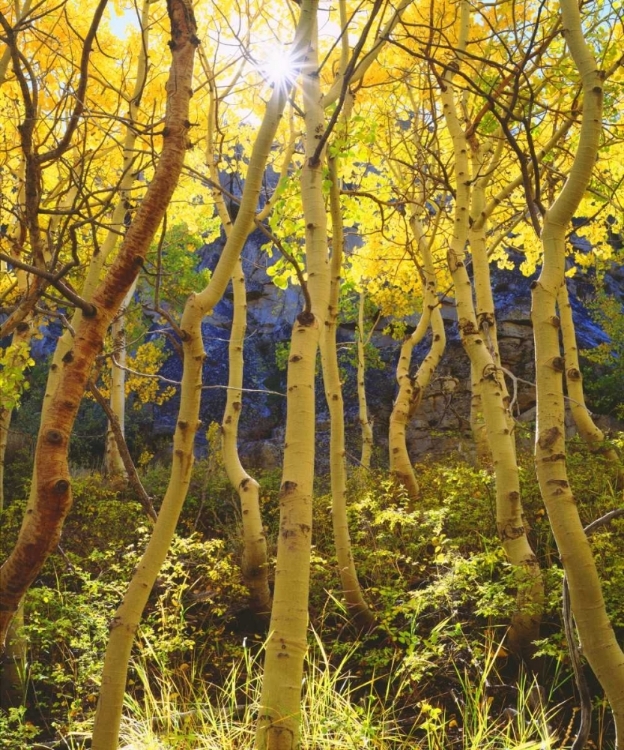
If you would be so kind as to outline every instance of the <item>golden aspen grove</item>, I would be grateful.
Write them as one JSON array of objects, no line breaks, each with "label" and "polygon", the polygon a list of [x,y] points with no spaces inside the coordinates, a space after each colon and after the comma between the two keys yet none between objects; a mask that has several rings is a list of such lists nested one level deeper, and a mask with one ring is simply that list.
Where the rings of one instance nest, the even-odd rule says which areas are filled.
[{"label": "golden aspen grove", "polygon": [[0,748],[228,750],[422,749],[433,750],[624,750],[624,6],[620,0],[134,0],[0,0]]}]

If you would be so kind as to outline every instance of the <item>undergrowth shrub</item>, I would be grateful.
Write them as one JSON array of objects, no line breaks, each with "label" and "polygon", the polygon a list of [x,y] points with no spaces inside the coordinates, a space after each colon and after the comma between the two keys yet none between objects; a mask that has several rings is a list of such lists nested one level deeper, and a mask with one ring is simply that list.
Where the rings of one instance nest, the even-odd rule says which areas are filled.
[{"label": "undergrowth shrub", "polygon": [[[464,731],[512,732],[498,717],[519,699],[507,691],[513,669],[503,639],[515,602],[515,580],[496,537],[493,480],[489,472],[450,462],[417,466],[423,497],[412,511],[403,489],[382,472],[357,473],[350,482],[349,518],[356,569],[380,627],[364,636],[350,628],[342,598],[333,547],[330,495],[321,493],[315,498],[310,609],[312,643],[320,650],[333,690],[349,698],[348,717],[358,716],[374,732],[390,717],[397,740],[378,747],[451,747]],[[234,704],[252,705],[256,699],[245,698],[248,675],[242,677],[242,687],[231,688],[231,665],[260,658],[265,633],[247,615],[246,593],[239,572],[241,522],[236,496],[219,465],[209,460],[197,462],[174,544],[154,588],[137,638],[129,678],[127,704],[135,729],[146,724],[145,717],[168,705],[176,712],[196,711],[198,701],[219,701],[227,689]],[[29,747],[30,738],[87,730],[92,720],[109,624],[150,534],[150,524],[127,488],[94,474],[73,480],[74,504],[59,545],[27,597],[25,634],[29,648],[24,710],[0,714],[0,728],[13,736],[15,748]],[[542,639],[538,644],[548,674],[559,674],[552,701],[566,701],[554,732],[561,738],[573,716],[569,683],[570,667],[559,617],[562,571],[534,477],[531,456],[519,456],[526,521],[544,573],[546,592]],[[609,470],[579,443],[570,443],[570,476],[584,524],[621,504],[609,481]],[[621,603],[624,599],[624,521],[618,520],[593,535],[592,543],[603,582],[607,606],[620,637],[624,632]],[[260,473],[262,510],[271,551],[278,531],[280,472]],[[0,550],[6,555],[16,534],[25,500],[16,500],[4,511]],[[158,464],[145,472],[143,481],[158,508],[170,471]],[[203,738],[208,724],[174,724],[182,748],[192,732]],[[234,731],[234,716],[217,731]],[[341,714],[325,723],[330,736]],[[238,738],[250,738],[240,723]],[[321,679],[313,668],[306,680]]]},{"label": "undergrowth shrub", "polygon": [[[97,698],[100,675],[111,621],[150,535],[151,525],[139,506],[97,474],[73,481],[74,506],[66,524],[57,552],[51,555],[25,600],[25,624],[21,631],[28,645],[24,714],[2,714],[15,743],[20,733],[36,735],[33,725],[46,735],[62,735],[91,721]],[[215,679],[241,649],[229,636],[239,611],[246,606],[246,591],[239,581],[238,564],[222,539],[206,538],[196,532],[176,537],[153,591],[137,638],[136,650],[141,653],[148,643],[172,674],[190,662],[198,650],[210,678]],[[15,503],[2,515],[11,533],[2,536],[3,553],[9,552],[11,536],[14,540],[25,503]],[[129,690],[139,683],[130,673]]]}]

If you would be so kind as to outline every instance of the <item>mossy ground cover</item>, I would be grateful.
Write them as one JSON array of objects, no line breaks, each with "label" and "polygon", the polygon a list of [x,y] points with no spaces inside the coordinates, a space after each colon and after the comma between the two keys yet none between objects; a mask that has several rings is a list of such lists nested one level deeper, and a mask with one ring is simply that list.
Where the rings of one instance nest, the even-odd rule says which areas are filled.
[{"label": "mossy ground cover", "polygon": [[[520,456],[526,518],[545,576],[546,594],[541,637],[531,670],[521,669],[506,647],[505,632],[515,601],[513,576],[496,539],[492,474],[456,460],[417,466],[423,493],[418,507],[410,512],[404,492],[383,472],[354,471],[350,483],[350,522],[356,564],[367,598],[375,612],[379,626],[369,634],[356,633],[345,616],[332,547],[331,502],[325,477],[318,478],[310,603],[310,650],[304,687],[304,746],[308,748],[562,748],[571,745],[577,721],[577,702],[560,615],[562,570],[535,482],[531,456]],[[129,748],[252,748],[265,629],[249,611],[239,571],[241,522],[236,498],[218,461],[199,461],[174,545],[155,587],[136,642],[129,679],[122,745]],[[29,748],[45,743],[76,748],[88,746],[109,622],[150,533],[150,522],[123,483],[87,473],[74,481],[75,502],[59,546],[27,597],[23,632],[28,647],[23,683],[0,715],[0,748]],[[622,504],[609,481],[609,470],[580,444],[570,444],[571,479],[585,524]],[[624,522],[620,518],[592,536],[609,610],[620,640],[624,637]],[[264,518],[271,546],[277,536],[279,472],[260,475]],[[587,669],[594,698],[593,746],[606,750],[614,745],[606,702]],[[3,516],[2,554],[8,552],[18,526],[28,489],[23,485]],[[158,505],[168,473],[166,465],[145,470],[144,484]]]}]

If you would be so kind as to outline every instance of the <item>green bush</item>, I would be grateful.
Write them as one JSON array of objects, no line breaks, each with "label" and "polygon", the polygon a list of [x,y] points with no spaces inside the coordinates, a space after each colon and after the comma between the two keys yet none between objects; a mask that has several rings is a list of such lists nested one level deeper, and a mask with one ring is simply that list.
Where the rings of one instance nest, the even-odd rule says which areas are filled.
[{"label": "green bush", "polygon": [[[448,461],[444,466],[428,464],[417,467],[423,497],[412,511],[405,493],[386,473],[357,473],[350,482],[348,510],[355,562],[366,597],[378,618],[379,628],[363,637],[349,628],[334,555],[330,494],[315,497],[310,619],[321,643],[328,644],[327,667],[344,674],[355,702],[374,695],[373,707],[391,700],[399,725],[411,726],[424,741],[427,732],[443,733],[462,720],[454,697],[480,685],[486,664],[490,681],[502,686],[510,677],[508,657],[501,644],[515,603],[515,579],[496,538],[493,479],[488,472]],[[151,525],[130,492],[118,482],[108,483],[96,473],[73,480],[74,505],[65,526],[58,551],[51,557],[27,598],[24,633],[29,643],[25,709],[0,715],[0,729],[5,729],[16,747],[28,747],[29,738],[87,729],[93,716],[109,624],[148,538]],[[151,595],[136,641],[128,686],[129,706],[145,705],[145,701],[176,700],[181,711],[194,703],[195,685],[221,686],[232,664],[245,653],[259,655],[264,635],[247,615],[246,591],[239,578],[240,514],[236,497],[218,461],[197,462],[172,549]],[[571,672],[560,625],[561,567],[539,494],[530,455],[520,455],[522,491],[529,531],[544,572],[546,595],[543,636],[538,645],[543,658],[558,669],[564,683]],[[570,477],[584,524],[618,506],[619,500],[609,483],[609,471],[579,442],[570,443]],[[624,598],[624,521],[619,520],[592,535],[592,543],[603,580],[607,606],[620,637],[624,632],[621,602]],[[261,474],[261,504],[271,550],[278,531],[280,475],[278,471]],[[17,499],[3,513],[2,553],[7,553],[16,534],[25,501]],[[169,477],[169,468],[157,464],[146,471],[143,482],[158,506]],[[557,687],[557,701],[571,699],[570,687]],[[486,721],[488,709],[481,707],[480,720]]]}]

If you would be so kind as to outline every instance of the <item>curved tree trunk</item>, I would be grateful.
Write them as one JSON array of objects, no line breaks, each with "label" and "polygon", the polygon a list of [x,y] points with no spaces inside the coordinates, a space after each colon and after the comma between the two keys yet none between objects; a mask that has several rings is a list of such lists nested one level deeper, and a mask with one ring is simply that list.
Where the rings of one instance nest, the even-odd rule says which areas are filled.
[{"label": "curved tree trunk", "polygon": [[407,450],[406,431],[412,415],[420,403],[422,395],[410,373],[411,360],[414,347],[423,339],[428,330],[431,318],[431,307],[425,306],[423,301],[423,311],[418,324],[413,333],[405,338],[401,347],[399,359],[396,370],[396,378],[399,389],[393,407],[389,424],[389,447],[390,453],[389,462],[390,472],[406,490],[410,501],[415,502],[420,494],[420,488]]},{"label": "curved tree trunk", "polygon": [[578,431],[581,437],[593,453],[603,456],[615,470],[616,487],[620,489],[624,488],[624,468],[621,458],[616,449],[605,442],[605,435],[594,422],[585,402],[582,376],[579,362],[574,323],[566,284],[565,277],[558,292],[557,304],[560,316],[564,358],[565,362],[565,379],[569,400],[569,407]]},{"label": "curved tree trunk", "polygon": [[332,518],[334,541],[343,594],[346,602],[348,615],[359,630],[370,630],[376,621],[363,596],[353,559],[347,514],[347,481],[345,441],[344,406],[338,361],[336,337],[344,240],[344,232],[340,202],[340,186],[338,172],[337,157],[328,157],[330,187],[330,208],[332,220],[330,279],[330,294],[326,324],[321,335],[321,357],[327,406],[330,414],[331,431],[330,440],[330,476],[332,496]]},{"label": "curved tree trunk", "polygon": [[582,123],[577,153],[563,189],[545,216],[542,234],[544,257],[541,273],[533,288],[532,316],[536,351],[537,419],[535,455],[539,484],[569,585],[571,605],[583,652],[605,692],[613,712],[616,728],[616,749],[624,749],[624,654],[618,643],[607,615],[600,582],[590,544],[584,531],[568,479],[566,467],[564,420],[563,377],[566,364],[561,356],[559,341],[561,323],[556,314],[557,300],[564,282],[566,231],[591,177],[599,147],[602,116],[603,76],[583,36],[579,9],[575,0],[560,0],[564,37],[583,81]]},{"label": "curved tree trunk", "polygon": [[[504,398],[503,374],[493,359],[479,328],[472,296],[472,287],[466,268],[465,250],[468,238],[471,191],[471,178],[468,157],[469,147],[458,116],[453,87],[453,67],[448,66],[441,84],[441,95],[446,123],[453,141],[455,164],[456,191],[454,232],[448,251],[448,263],[457,299],[458,325],[462,344],[480,381],[484,416],[495,473],[497,529],[504,549],[511,564],[515,567],[518,584],[517,611],[513,616],[508,638],[509,647],[524,659],[532,654],[531,642],[538,636],[543,593],[543,584],[539,564],[528,541],[520,496],[519,475],[512,432],[510,432]],[[470,19],[468,3],[462,0],[458,49],[463,52],[468,36]]]},{"label": "curved tree trunk", "polygon": [[4,642],[7,627],[22,597],[57,544],[64,520],[72,504],[71,483],[67,458],[69,439],[80,403],[95,359],[101,350],[106,332],[143,262],[145,255],[175,188],[188,144],[188,110],[191,93],[192,62],[197,39],[189,29],[192,22],[192,10],[183,0],[175,0],[169,5],[174,40],[172,72],[168,85],[168,99],[163,149],[153,179],[121,246],[119,253],[108,274],[93,296],[94,316],[83,316],[77,328],[73,346],[64,357],[58,376],[58,384],[52,396],[40,429],[35,462],[36,486],[34,500],[25,517],[14,549],[0,570],[0,642]]},{"label": "curved tree trunk", "polygon": [[[271,593],[269,589],[267,543],[260,510],[260,485],[243,467],[238,450],[238,426],[242,405],[242,391],[244,367],[244,344],[247,322],[247,308],[245,280],[242,262],[239,256],[231,280],[233,292],[233,317],[230,335],[228,361],[229,365],[226,403],[222,425],[222,447],[224,464],[229,480],[238,493],[241,507],[243,546],[241,569],[244,582],[249,590],[251,608],[260,617],[268,619],[271,608]],[[215,151],[214,136],[216,128],[217,93],[212,82],[206,144],[206,161],[213,184],[213,197],[227,238],[231,234],[232,222],[222,193],[219,189],[218,155]],[[285,177],[292,153],[288,150],[282,172]],[[209,81],[213,81],[207,60],[202,58]]]},{"label": "curved tree trunk", "polygon": [[[276,87],[270,99],[251,154],[244,188],[238,213],[210,282],[201,292],[191,295],[186,304],[181,324],[184,351],[180,409],[174,437],[173,464],[169,482],[152,536],[122,602],[115,615],[106,652],[92,747],[96,750],[116,750],[129,659],[134,639],[145,605],[173,538],[179,514],[187,494],[193,463],[193,442],[198,425],[204,352],[201,327],[203,319],[219,302],[233,274],[243,246],[253,227],[267,160],[290,92],[286,89]],[[302,13],[295,36],[293,58],[300,59],[300,50],[306,48],[309,31],[309,19]]]},{"label": "curved tree trunk", "polygon": [[[390,419],[389,438],[391,472],[406,489],[411,502],[417,501],[420,493],[419,485],[407,450],[406,431],[408,425],[421,402],[423,395],[444,352],[446,341],[446,335],[437,296],[437,287],[435,271],[430,245],[415,209],[410,217],[410,227],[417,246],[422,265],[423,311],[421,318],[415,330],[403,343],[397,368],[397,379],[399,390]],[[423,360],[414,376],[409,374],[413,349],[422,339],[431,325],[432,332],[432,342],[428,353]]]},{"label": "curved tree trunk", "polygon": [[227,399],[222,426],[223,457],[228,478],[239,494],[241,508],[244,546],[241,567],[244,583],[249,589],[251,607],[255,613],[268,619],[271,608],[271,596],[268,580],[268,566],[266,536],[260,510],[260,485],[243,467],[239,457],[237,444],[238,426],[242,404],[243,362],[243,349],[246,326],[246,289],[242,264],[239,258],[232,278],[234,311],[229,346],[229,369]]}]

